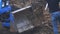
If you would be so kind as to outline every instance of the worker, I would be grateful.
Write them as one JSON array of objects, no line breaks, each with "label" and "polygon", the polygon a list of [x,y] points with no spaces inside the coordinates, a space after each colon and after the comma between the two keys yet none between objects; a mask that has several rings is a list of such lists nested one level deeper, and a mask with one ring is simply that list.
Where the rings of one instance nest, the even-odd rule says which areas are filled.
[{"label": "worker", "polygon": [[11,11],[11,7],[9,3],[9,0],[0,0],[0,20],[2,23],[2,27],[8,29],[10,29],[10,22],[12,21],[13,23],[13,17]]},{"label": "worker", "polygon": [[[11,25],[9,24],[13,23],[14,23],[14,21],[12,13],[9,13],[8,16],[9,16],[8,19],[7,19],[1,22],[4,22],[2,23],[2,27],[7,29],[8,30],[9,30]],[[12,23],[10,23],[10,22],[11,22]]]},{"label": "worker", "polygon": [[58,30],[57,19],[60,23],[60,13],[59,2],[60,0],[47,0],[48,5],[50,14],[51,14],[51,19],[53,28],[54,34],[58,34]]}]

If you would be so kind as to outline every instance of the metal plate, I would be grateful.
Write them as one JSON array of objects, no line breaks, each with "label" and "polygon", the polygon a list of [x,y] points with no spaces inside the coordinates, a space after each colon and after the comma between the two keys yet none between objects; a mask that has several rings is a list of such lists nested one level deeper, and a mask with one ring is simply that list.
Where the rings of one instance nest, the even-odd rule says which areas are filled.
[{"label": "metal plate", "polygon": [[28,8],[27,8],[21,11],[17,12],[13,14],[14,16],[14,26],[15,30],[19,32],[20,33],[30,29],[34,27],[31,22],[28,18],[30,17],[28,16],[32,14],[31,7],[30,7]]}]

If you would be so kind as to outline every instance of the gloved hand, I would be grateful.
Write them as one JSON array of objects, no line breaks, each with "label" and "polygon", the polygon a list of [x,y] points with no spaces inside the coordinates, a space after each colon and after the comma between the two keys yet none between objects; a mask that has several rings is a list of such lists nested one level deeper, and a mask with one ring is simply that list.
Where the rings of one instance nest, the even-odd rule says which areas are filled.
[{"label": "gloved hand", "polygon": [[5,22],[7,23],[3,22],[2,25],[4,27],[9,27],[10,29],[10,23]]}]

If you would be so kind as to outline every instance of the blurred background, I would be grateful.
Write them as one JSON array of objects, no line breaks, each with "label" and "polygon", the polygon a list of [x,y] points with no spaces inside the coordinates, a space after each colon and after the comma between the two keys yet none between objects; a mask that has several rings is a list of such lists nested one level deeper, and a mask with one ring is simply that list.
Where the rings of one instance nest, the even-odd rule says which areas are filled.
[{"label": "blurred background", "polygon": [[[15,30],[17,30],[18,32],[20,32],[19,34],[53,34],[53,29],[51,24],[51,18],[50,19],[49,8],[47,8],[46,10],[44,10],[46,6],[47,3],[46,0],[10,0],[10,4],[12,8],[12,12],[22,8],[21,9],[25,7],[31,6],[32,8],[28,8],[28,9],[23,10],[20,12],[13,14],[14,15],[15,23],[13,23],[11,24],[11,30],[14,31],[15,34],[17,33],[15,33]],[[25,25],[24,24],[26,24],[27,27],[25,29],[27,29],[27,30],[25,30],[21,28],[21,30],[20,31],[18,31],[19,30],[19,28],[17,28],[18,26],[14,26],[15,25],[19,24],[19,26],[23,27],[20,25],[21,23],[20,22],[21,22],[21,20],[24,21],[24,24],[23,24],[25,28]],[[1,30],[1,32],[5,32],[5,31],[2,31],[2,28],[0,23],[0,30]],[[28,27],[30,27],[30,25],[33,26],[32,28],[28,28]],[[58,28],[60,29],[59,24],[58,24]],[[26,23],[25,23],[25,20],[26,20]],[[24,16],[22,16],[23,14]],[[29,24],[27,24],[28,22]],[[13,26],[12,24],[14,24]],[[7,32],[10,33],[10,32]],[[25,18],[25,17],[27,17]],[[29,21],[27,22],[27,21]],[[60,30],[59,31],[60,32]],[[19,24],[20,23],[20,24]],[[29,25],[29,26],[28,25]],[[16,29],[15,28],[16,28]],[[28,29],[27,28],[28,28]],[[15,29],[15,30],[14,29]],[[23,30],[23,31],[22,31]],[[17,34],[18,34],[18,33]]]}]

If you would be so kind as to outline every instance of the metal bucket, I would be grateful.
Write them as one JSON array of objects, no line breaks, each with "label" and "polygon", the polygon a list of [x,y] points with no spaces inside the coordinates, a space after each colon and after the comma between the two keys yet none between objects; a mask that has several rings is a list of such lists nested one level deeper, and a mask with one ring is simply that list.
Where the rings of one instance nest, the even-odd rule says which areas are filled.
[{"label": "metal bucket", "polygon": [[32,7],[31,6],[27,6],[27,7],[22,8],[12,12],[12,13],[14,17],[14,24],[12,23],[14,28],[16,29],[14,30],[19,32],[19,33],[23,32],[32,28],[34,28],[33,23],[32,25],[30,18],[32,17],[29,15],[33,15],[32,12]]}]

